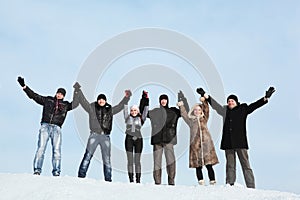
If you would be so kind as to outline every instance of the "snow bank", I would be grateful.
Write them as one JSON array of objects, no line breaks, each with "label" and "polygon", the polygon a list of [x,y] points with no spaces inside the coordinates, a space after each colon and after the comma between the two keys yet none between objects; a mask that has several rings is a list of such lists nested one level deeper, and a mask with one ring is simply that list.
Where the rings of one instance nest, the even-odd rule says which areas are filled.
[{"label": "snow bank", "polygon": [[252,189],[248,189],[241,186],[224,186],[220,185],[212,186],[171,186],[163,185],[157,186],[152,184],[139,184],[112,182],[112,183],[88,178],[82,179],[75,177],[63,176],[65,177],[56,177],[36,176],[29,174],[0,174],[0,199],[7,200],[65,200],[106,199],[111,200],[115,199],[120,200],[132,199],[155,200],[166,200],[170,199],[175,200],[193,199],[218,200],[226,199],[235,200],[259,200],[263,199],[266,200],[293,200],[297,199],[300,200],[300,196],[292,193]]}]

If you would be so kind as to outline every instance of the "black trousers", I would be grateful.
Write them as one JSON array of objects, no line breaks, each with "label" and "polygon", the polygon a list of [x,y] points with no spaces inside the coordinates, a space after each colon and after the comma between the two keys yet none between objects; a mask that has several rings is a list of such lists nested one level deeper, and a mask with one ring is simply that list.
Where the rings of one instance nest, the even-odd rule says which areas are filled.
[{"label": "black trousers", "polygon": [[125,142],[125,146],[127,157],[127,166],[129,177],[130,179],[131,177],[129,176],[133,176],[134,171],[134,167],[132,166],[135,166],[135,172],[137,176],[138,180],[140,178],[141,174],[141,155],[143,147],[143,138],[137,138],[130,135],[126,135]]},{"label": "black trousers", "polygon": [[[215,180],[215,176],[214,171],[212,167],[212,165],[205,165],[207,169],[209,178],[211,182],[212,181]],[[196,169],[196,174],[198,181],[201,180],[203,180],[202,166],[197,168]]]}]

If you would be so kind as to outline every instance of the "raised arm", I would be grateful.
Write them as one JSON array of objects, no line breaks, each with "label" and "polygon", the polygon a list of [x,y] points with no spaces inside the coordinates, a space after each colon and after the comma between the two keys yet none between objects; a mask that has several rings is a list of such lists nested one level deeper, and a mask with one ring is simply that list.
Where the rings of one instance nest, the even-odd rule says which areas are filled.
[{"label": "raised arm", "polygon": [[202,107],[203,112],[207,120],[209,119],[209,106],[207,100],[204,98],[200,98],[200,99],[202,103],[201,107]]},{"label": "raised arm", "polygon": [[120,104],[118,104],[112,108],[112,114],[114,115],[118,113],[123,109],[124,109],[124,105],[127,104],[128,104],[128,102],[130,99],[130,97],[132,94],[130,90],[126,90],[125,93],[125,97],[118,103]]},{"label": "raised arm", "polygon": [[123,110],[124,114],[124,119],[127,120],[129,116],[128,105],[129,104],[124,104],[124,112]]},{"label": "raised arm", "polygon": [[148,92],[143,90],[141,99],[140,100],[139,109],[142,115],[142,121],[145,122],[148,115],[149,109],[149,99]]},{"label": "raised arm", "polygon": [[188,126],[190,126],[190,120],[188,116],[188,114],[185,108],[183,101],[181,101],[177,103],[178,108],[179,107],[181,114],[181,115]]},{"label": "raised arm", "polygon": [[23,89],[23,90],[29,98],[34,100],[37,103],[41,105],[44,105],[45,99],[46,97],[40,95],[36,93],[32,90],[26,85],[25,86],[25,82],[24,78],[20,77],[19,76],[17,80]]}]

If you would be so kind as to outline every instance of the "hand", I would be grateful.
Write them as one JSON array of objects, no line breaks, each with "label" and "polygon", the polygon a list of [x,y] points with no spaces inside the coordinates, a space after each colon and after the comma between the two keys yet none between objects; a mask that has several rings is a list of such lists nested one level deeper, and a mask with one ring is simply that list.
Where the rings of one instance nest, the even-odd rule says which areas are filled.
[{"label": "hand", "polygon": [[185,97],[184,96],[183,92],[180,90],[178,93],[178,102],[183,101]]},{"label": "hand", "polygon": [[77,81],[73,86],[73,88],[76,90],[74,91],[78,91],[81,87],[81,86]]},{"label": "hand", "polygon": [[206,92],[202,89],[204,88],[198,88],[197,87],[196,92],[202,96],[200,97],[203,97],[205,93]]},{"label": "hand", "polygon": [[142,94],[142,98],[147,98],[148,99],[149,98],[148,93],[147,91],[143,90]]},{"label": "hand", "polygon": [[132,96],[132,92],[129,90],[125,90],[125,97],[129,98],[130,97]]},{"label": "hand", "polygon": [[25,85],[25,83],[24,78],[23,78],[19,76],[17,80],[22,87],[26,86]]},{"label": "hand", "polygon": [[273,87],[271,87],[266,91],[265,98],[270,98],[273,93],[275,92],[275,88]]}]

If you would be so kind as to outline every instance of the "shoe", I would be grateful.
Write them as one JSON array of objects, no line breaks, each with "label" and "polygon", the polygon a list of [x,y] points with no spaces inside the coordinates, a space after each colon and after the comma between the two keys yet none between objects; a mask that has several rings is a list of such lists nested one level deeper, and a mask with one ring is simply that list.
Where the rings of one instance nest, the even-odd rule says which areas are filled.
[{"label": "shoe", "polygon": [[210,183],[210,185],[216,185],[216,181],[215,180],[211,180]]},{"label": "shoe", "polygon": [[53,176],[60,176],[60,173],[56,172],[55,173],[54,171]]},{"label": "shoe", "polygon": [[203,185],[204,186],[205,185],[205,181],[202,179],[203,180],[199,180],[198,183],[199,185]]},{"label": "shoe", "polygon": [[37,171],[32,174],[34,175],[38,175],[42,174],[38,171]]}]

